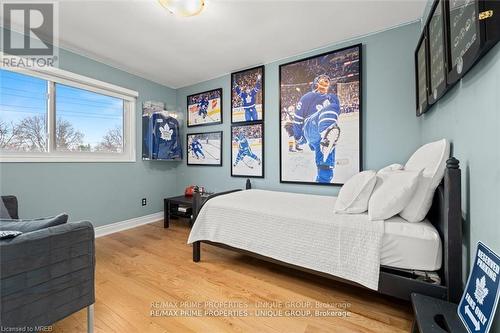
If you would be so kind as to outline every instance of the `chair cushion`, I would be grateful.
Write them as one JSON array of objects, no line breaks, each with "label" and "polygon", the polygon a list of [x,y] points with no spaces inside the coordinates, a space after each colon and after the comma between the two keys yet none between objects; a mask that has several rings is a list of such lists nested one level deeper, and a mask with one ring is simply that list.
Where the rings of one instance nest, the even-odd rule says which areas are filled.
[{"label": "chair cushion", "polygon": [[46,228],[55,226],[66,223],[68,219],[68,215],[64,213],[53,217],[40,218],[36,219],[0,219],[0,230],[19,231],[23,233],[26,233]]}]

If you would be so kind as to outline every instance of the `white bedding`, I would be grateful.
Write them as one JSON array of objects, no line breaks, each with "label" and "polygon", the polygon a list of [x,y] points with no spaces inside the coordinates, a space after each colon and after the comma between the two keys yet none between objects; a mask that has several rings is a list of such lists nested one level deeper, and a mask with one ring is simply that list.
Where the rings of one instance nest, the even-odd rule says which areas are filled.
[{"label": "white bedding", "polygon": [[381,251],[381,265],[404,269],[430,271],[436,271],[441,268],[442,260],[442,245],[440,236],[436,228],[427,220],[416,223],[411,223],[398,216],[396,216],[384,221],[384,234]]},{"label": "white bedding", "polygon": [[384,232],[384,221],[369,221],[367,214],[352,214],[336,215],[333,209],[336,197],[299,194],[258,190],[247,190],[213,198],[206,203],[200,212],[189,236],[188,244],[199,240],[207,240],[246,250],[292,264],[329,274],[358,283],[374,290],[378,289],[381,249]]}]

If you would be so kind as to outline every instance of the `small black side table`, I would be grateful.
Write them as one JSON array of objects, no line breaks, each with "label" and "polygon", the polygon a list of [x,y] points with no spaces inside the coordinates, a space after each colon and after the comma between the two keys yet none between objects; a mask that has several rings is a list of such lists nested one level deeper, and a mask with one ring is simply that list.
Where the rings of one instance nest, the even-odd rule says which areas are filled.
[{"label": "small black side table", "polygon": [[452,303],[431,297],[413,293],[411,295],[411,302],[413,307],[415,318],[412,330],[413,333],[444,333],[448,332],[455,333],[468,333],[457,314],[457,304]]},{"label": "small black side table", "polygon": [[[182,195],[180,196],[172,197],[164,199],[164,228],[169,228],[169,222],[172,217],[182,217],[190,219],[190,227],[194,222],[192,218],[193,208],[193,196],[186,196]],[[180,206],[187,207],[188,209],[186,213],[179,213],[181,212],[174,213],[172,210]],[[202,202],[208,198],[208,193],[201,196]]]},{"label": "small black side table", "polygon": [[[168,228],[171,217],[182,217],[191,218],[191,214],[193,202],[193,196],[187,196],[181,195],[183,196],[179,196],[167,198],[164,199],[164,228]],[[184,214],[172,213],[172,209],[180,206],[189,207],[188,211]]]}]

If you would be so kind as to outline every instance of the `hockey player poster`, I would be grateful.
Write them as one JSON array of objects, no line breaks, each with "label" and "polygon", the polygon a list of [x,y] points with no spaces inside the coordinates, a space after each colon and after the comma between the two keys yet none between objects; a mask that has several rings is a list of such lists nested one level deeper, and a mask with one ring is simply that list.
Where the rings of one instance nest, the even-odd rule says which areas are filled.
[{"label": "hockey player poster", "polygon": [[264,66],[260,66],[231,74],[231,119],[232,123],[236,123],[262,121],[264,117]]},{"label": "hockey player poster", "polygon": [[222,88],[212,90],[188,96],[187,97],[187,115],[188,113],[187,126],[190,127],[203,125],[222,124]]},{"label": "hockey player poster", "polygon": [[199,133],[193,133],[187,134],[187,165],[221,166],[222,166],[222,130],[217,132]]},{"label": "hockey player poster", "polygon": [[231,169],[231,175],[238,177],[264,177],[264,165],[263,161],[264,143],[263,137],[264,133],[263,123],[258,123],[259,124],[234,125],[232,126],[231,137],[231,158],[232,162]]},{"label": "hockey player poster", "polygon": [[289,63],[280,66],[280,176],[281,182],[316,184],[343,184],[352,176],[360,171],[361,165],[361,44]]}]

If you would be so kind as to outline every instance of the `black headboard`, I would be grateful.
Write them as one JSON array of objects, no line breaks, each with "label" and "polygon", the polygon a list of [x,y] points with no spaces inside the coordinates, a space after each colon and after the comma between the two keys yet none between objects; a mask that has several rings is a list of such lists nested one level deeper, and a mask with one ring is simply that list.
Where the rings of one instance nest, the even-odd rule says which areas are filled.
[{"label": "black headboard", "polygon": [[443,181],[438,187],[435,193],[432,206],[427,217],[430,222],[436,227],[442,239],[443,257],[442,267],[439,273],[443,281],[442,282],[448,289],[448,300],[453,302],[458,303],[462,294],[462,220],[461,197],[461,171],[459,167],[459,161],[452,156],[447,162],[445,173]]}]

